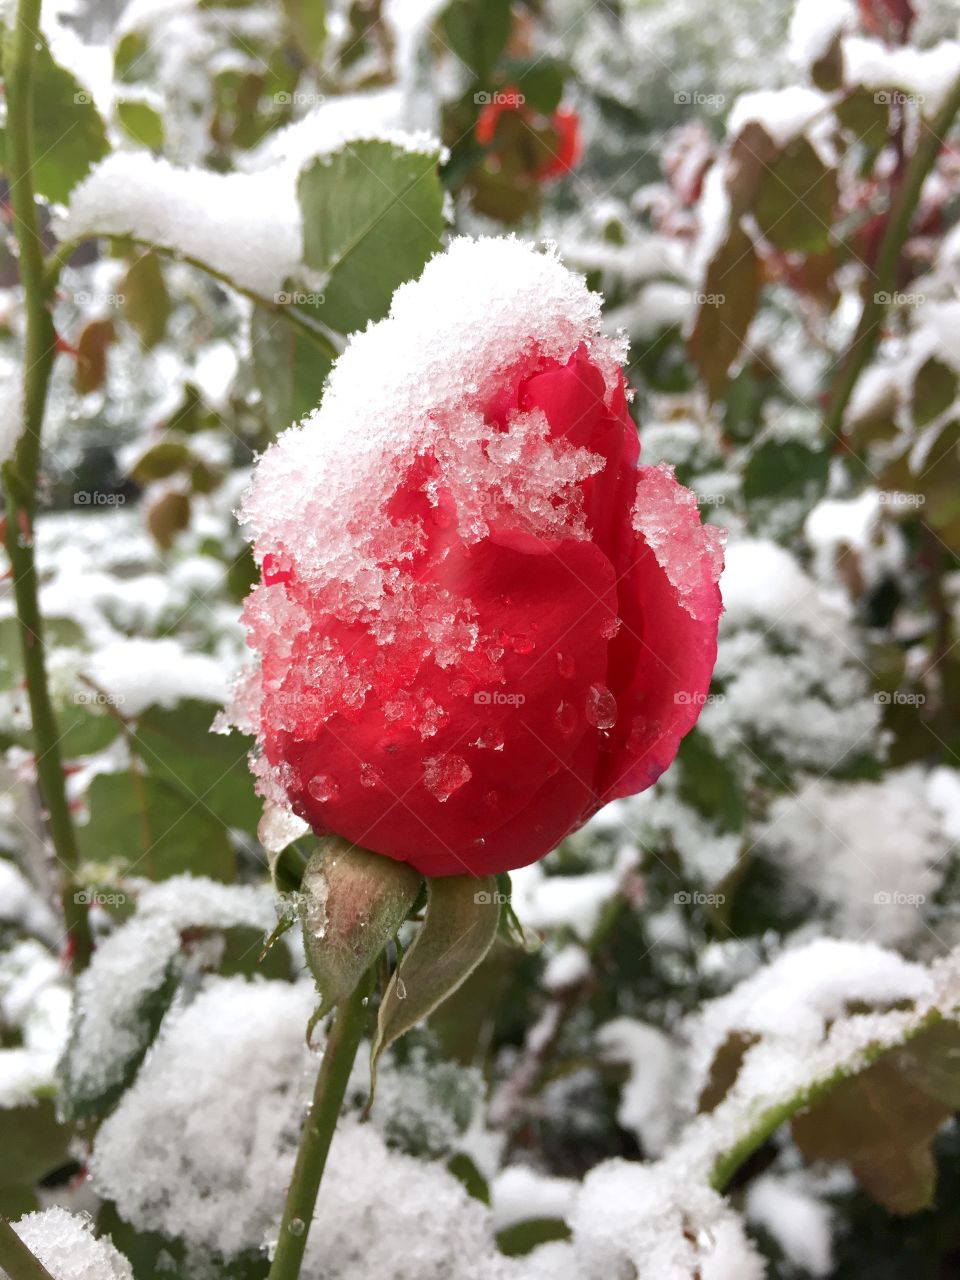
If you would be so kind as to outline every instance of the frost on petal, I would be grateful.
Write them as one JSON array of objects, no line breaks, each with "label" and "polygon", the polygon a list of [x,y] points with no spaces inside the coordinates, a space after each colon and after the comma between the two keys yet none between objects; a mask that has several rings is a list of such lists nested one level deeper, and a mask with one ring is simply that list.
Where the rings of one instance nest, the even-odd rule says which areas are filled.
[{"label": "frost on petal", "polygon": [[74,1214],[61,1207],[52,1207],[42,1211],[27,1214],[14,1224],[14,1230],[55,1280],[133,1280],[133,1271],[129,1262],[113,1245],[109,1237],[98,1239],[94,1237],[92,1220],[86,1214]]},{"label": "frost on petal", "polygon": [[695,492],[677,483],[671,468],[664,464],[641,468],[633,517],[634,528],[652,550],[687,612],[697,621],[714,620],[718,614],[716,585],[723,567],[723,533],[719,528],[701,523]]}]

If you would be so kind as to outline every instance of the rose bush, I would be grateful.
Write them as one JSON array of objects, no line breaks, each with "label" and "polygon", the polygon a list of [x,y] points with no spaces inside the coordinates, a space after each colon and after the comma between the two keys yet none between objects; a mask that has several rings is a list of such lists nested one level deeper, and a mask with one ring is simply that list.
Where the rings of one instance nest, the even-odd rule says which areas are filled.
[{"label": "rose bush", "polygon": [[562,177],[576,166],[581,154],[580,122],[578,114],[570,108],[558,108],[547,116],[528,106],[522,93],[510,85],[483,105],[474,130],[476,141],[496,155],[502,149],[515,145],[518,139],[508,130],[500,131],[501,121],[505,118],[522,126],[517,137],[536,140],[547,152],[546,157],[533,162],[531,177],[540,182]]},{"label": "rose bush", "polygon": [[282,436],[260,461],[244,509],[263,577],[245,606],[245,620],[261,661],[240,689],[234,715],[259,735],[263,794],[290,805],[314,827],[436,875],[500,872],[539,859],[608,801],[649,787],[669,764],[702,706],[713,669],[719,611],[720,533],[700,521],[695,498],[665,467],[643,467],[623,377],[624,343],[600,333],[599,299],[555,259],[511,240],[461,240],[429,264],[421,280],[398,291],[389,317],[353,340],[335,368],[320,411]]}]

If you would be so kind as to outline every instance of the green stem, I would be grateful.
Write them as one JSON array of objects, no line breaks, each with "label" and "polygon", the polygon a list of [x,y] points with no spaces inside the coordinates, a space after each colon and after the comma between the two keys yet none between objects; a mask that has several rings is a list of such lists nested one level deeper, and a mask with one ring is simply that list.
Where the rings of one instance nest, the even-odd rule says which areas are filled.
[{"label": "green stem", "polygon": [[32,176],[33,150],[34,58],[42,0],[19,0],[14,25],[7,35],[4,56],[7,115],[7,166],[14,231],[18,249],[25,318],[22,429],[14,454],[2,469],[6,514],[5,541],[11,565],[25,675],[31,714],[39,788],[55,853],[61,865],[61,897],[72,965],[77,971],[84,966],[92,949],[85,903],[76,899],[74,876],[79,860],[74,829],[66,796],[59,742],[60,738],[48,688],[33,539],[42,427],[57,338],[49,308],[50,290],[45,271]]},{"label": "green stem", "polygon": [[50,1273],[23,1242],[7,1220],[0,1218],[0,1267],[6,1273],[10,1280],[54,1280]]},{"label": "green stem", "polygon": [[958,80],[934,120],[923,134],[909,162],[891,206],[872,279],[864,285],[862,310],[857,329],[844,358],[832,391],[825,416],[825,427],[834,437],[840,433],[845,411],[861,373],[874,351],[886,312],[888,298],[895,292],[900,256],[926,179],[936,160],[937,155],[960,107],[960,80]]},{"label": "green stem", "polygon": [[300,1270],[320,1184],[351,1071],[364,1030],[366,1003],[373,986],[372,968],[352,994],[338,1006],[328,1036],[309,1114],[305,1121],[295,1164],[285,1203],[276,1250],[267,1280],[297,1280]]}]

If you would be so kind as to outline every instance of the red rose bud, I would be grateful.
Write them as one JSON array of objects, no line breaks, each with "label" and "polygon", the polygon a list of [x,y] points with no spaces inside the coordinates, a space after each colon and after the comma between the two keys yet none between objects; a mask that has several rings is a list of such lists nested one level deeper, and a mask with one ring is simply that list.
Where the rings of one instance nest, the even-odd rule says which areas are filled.
[{"label": "red rose bud", "polygon": [[533,171],[532,176],[540,182],[563,176],[573,168],[579,160],[581,152],[580,123],[578,114],[571,109],[559,108],[546,118],[526,104],[523,94],[512,85],[499,91],[480,109],[474,129],[474,137],[483,147],[494,147],[499,121],[504,114],[514,113],[534,126],[545,125],[556,137],[550,157]]},{"label": "red rose bud", "polygon": [[663,466],[643,466],[621,376],[627,341],[601,333],[600,298],[553,256],[508,238],[461,240],[433,259],[419,280],[398,289],[388,317],[354,337],[334,368],[320,409],[277,439],[257,467],[242,509],[264,577],[245,602],[244,618],[260,663],[239,688],[233,718],[259,738],[259,789],[270,800],[288,804],[314,827],[413,866],[426,875],[492,874],[538,860],[610,800],[645,789],[665,770],[700,713],[716,659],[721,533],[701,523],[695,497]]},{"label": "red rose bud", "polygon": [[581,152],[580,123],[578,114],[572,110],[560,108],[550,116],[550,126],[557,136],[557,142],[554,155],[536,170],[535,177],[542,180],[561,177],[573,169],[579,160]]}]

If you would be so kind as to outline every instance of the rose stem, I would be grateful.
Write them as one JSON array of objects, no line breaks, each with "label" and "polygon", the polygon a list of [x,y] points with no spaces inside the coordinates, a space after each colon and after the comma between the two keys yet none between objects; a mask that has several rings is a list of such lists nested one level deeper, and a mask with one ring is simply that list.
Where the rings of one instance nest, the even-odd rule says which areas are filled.
[{"label": "rose stem", "polygon": [[349,1077],[364,1030],[367,1000],[373,987],[374,975],[372,968],[352,994],[337,1007],[327,1039],[310,1109],[303,1126],[297,1155],[280,1225],[279,1238],[267,1280],[296,1280],[299,1274],[330,1145],[343,1101]]},{"label": "rose stem", "polygon": [[25,310],[24,374],[22,401],[22,430],[13,455],[2,468],[6,520],[5,539],[11,566],[25,677],[31,713],[38,785],[54,850],[61,867],[60,891],[71,966],[77,972],[84,967],[92,950],[86,906],[75,894],[75,874],[79,859],[75,833],[66,796],[58,730],[48,687],[33,541],[42,424],[55,352],[56,336],[49,306],[52,291],[45,273],[32,173],[34,161],[34,64],[42,0],[19,0],[14,23],[6,38],[4,58],[7,117],[7,173]]},{"label": "rose stem", "polygon": [[6,1219],[0,1218],[0,1266],[11,1280],[54,1280],[50,1273],[23,1242]]}]

